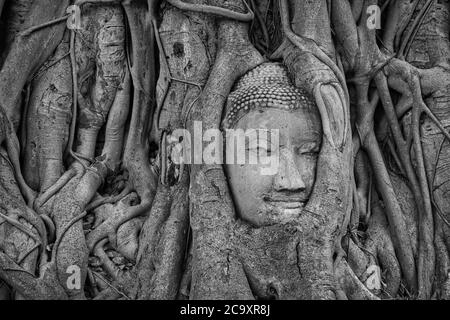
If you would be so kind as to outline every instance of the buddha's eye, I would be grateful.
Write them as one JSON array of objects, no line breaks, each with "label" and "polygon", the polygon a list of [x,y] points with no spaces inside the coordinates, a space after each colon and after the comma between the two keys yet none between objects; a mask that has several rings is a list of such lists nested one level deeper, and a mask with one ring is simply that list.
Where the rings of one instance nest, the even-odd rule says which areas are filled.
[{"label": "buddha's eye", "polygon": [[266,147],[262,146],[258,146],[257,149],[258,154],[261,155],[265,155],[270,156],[272,154],[272,150],[270,146]]},{"label": "buddha's eye", "polygon": [[320,150],[320,146],[316,143],[312,142],[309,142],[295,147],[295,153],[298,155],[308,156],[312,157],[316,157],[318,154]]},{"label": "buddha's eye", "polygon": [[315,157],[318,156],[318,152],[305,152],[307,153],[302,153],[302,155],[311,157]]},{"label": "buddha's eye", "polygon": [[270,155],[272,153],[272,149],[269,147],[260,146],[257,146],[253,147],[249,147],[245,149],[248,151],[254,152],[259,154],[263,153],[267,153],[265,154]]},{"label": "buddha's eye", "polygon": [[269,142],[265,141],[259,141],[259,143],[254,145],[247,145],[246,150],[246,151],[255,153],[256,154],[262,156],[271,156],[275,151],[275,149]]}]

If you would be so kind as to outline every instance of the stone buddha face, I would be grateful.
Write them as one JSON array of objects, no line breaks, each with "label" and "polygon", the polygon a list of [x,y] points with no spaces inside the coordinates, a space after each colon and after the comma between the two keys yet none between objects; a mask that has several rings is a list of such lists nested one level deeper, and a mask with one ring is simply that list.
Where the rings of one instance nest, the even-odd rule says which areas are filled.
[{"label": "stone buddha face", "polygon": [[[226,164],[225,168],[236,209],[240,218],[258,227],[291,221],[300,215],[311,194],[315,180],[316,167],[321,144],[322,134],[320,116],[314,104],[306,93],[292,86],[289,82],[286,71],[280,64],[267,63],[256,68],[242,78],[237,85],[237,89],[230,95],[225,123],[229,129],[241,129],[245,131],[249,129],[278,130],[278,139],[271,139],[260,135],[256,143],[246,140],[245,154],[248,160],[251,153],[259,153],[259,161],[255,164]],[[263,157],[277,157],[278,168],[270,174],[262,174],[262,167],[269,162]]]}]

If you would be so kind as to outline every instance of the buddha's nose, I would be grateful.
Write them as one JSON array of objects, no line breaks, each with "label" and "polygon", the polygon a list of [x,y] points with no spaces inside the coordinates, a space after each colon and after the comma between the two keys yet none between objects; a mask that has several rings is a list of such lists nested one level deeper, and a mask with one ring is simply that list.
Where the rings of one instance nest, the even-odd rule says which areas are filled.
[{"label": "buddha's nose", "polygon": [[278,171],[274,178],[274,189],[277,191],[303,191],[307,188],[296,165],[294,160],[294,156],[292,151],[284,149],[285,150],[280,150],[280,161]]}]

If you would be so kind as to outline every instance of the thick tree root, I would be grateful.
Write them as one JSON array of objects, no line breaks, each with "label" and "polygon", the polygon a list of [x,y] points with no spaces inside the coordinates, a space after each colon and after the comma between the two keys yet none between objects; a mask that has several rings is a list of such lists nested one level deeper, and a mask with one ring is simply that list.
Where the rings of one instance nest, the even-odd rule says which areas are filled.
[{"label": "thick tree root", "polygon": [[254,20],[254,14],[251,9],[249,5],[247,4],[246,0],[242,0],[244,3],[249,13],[244,14],[236,12],[223,8],[214,6],[206,5],[192,4],[186,3],[181,0],[167,0],[167,2],[181,10],[192,11],[201,13],[217,15],[225,18],[242,22],[248,22]]}]

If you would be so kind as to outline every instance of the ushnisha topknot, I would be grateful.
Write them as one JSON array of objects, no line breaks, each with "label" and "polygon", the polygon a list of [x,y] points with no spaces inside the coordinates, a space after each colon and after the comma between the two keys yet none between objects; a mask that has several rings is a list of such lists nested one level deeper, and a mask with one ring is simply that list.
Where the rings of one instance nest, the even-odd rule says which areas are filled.
[{"label": "ushnisha topknot", "polygon": [[292,111],[300,109],[305,109],[312,112],[318,112],[314,101],[305,90],[293,86],[289,78],[287,70],[281,63],[269,63],[264,63],[253,69],[243,76],[235,85],[228,98],[225,110],[225,115],[222,122],[222,129],[232,128],[247,112],[256,108],[276,108]]}]

